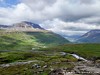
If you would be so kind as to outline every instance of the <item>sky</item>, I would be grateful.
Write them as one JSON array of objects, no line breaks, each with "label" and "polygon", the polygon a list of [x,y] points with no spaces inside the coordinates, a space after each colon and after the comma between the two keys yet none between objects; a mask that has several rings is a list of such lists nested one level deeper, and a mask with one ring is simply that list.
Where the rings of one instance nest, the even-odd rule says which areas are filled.
[{"label": "sky", "polygon": [[0,0],[0,24],[4,24],[8,25],[19,22],[24,21],[28,21],[39,24],[46,29],[47,29],[62,35],[65,36],[71,36],[82,35],[88,31],[92,30],[93,29],[100,29],[100,0]]}]

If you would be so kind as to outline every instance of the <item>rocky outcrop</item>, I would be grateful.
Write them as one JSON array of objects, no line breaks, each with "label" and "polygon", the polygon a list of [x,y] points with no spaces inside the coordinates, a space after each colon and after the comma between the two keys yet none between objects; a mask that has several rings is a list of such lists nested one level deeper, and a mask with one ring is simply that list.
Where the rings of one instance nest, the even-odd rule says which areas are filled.
[{"label": "rocky outcrop", "polygon": [[61,69],[57,69],[52,71],[47,75],[65,75],[63,70]]}]

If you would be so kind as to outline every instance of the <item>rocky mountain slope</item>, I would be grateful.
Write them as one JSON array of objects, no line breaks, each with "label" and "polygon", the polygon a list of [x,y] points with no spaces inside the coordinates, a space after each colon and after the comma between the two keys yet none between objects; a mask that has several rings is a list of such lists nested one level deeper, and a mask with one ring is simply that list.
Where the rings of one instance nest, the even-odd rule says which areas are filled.
[{"label": "rocky mountain slope", "polygon": [[25,50],[37,48],[45,47],[50,46],[54,46],[68,43],[70,42],[61,36],[52,32],[45,30],[37,24],[36,24],[29,22],[20,22],[22,23],[13,24],[10,28],[2,29],[0,31],[0,50],[18,50],[22,49]]},{"label": "rocky mountain slope", "polygon": [[11,26],[5,25],[0,25],[0,29],[10,28],[9,27]]},{"label": "rocky mountain slope", "polygon": [[92,30],[88,32],[82,36],[77,40],[77,42],[82,43],[100,43],[100,30]]},{"label": "rocky mountain slope", "polygon": [[44,29],[39,25],[31,22],[23,21],[21,23],[17,23],[13,24],[12,29],[13,27],[18,28],[29,28],[40,29]]}]

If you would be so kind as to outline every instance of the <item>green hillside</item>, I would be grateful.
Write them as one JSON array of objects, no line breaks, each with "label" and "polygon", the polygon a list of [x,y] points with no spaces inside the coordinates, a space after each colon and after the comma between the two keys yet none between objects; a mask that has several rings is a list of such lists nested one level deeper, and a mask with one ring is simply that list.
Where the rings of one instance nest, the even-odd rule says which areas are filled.
[{"label": "green hillside", "polygon": [[42,50],[51,51],[56,51],[56,52],[60,51],[70,53],[74,53],[79,55],[85,58],[90,59],[90,60],[95,58],[96,59],[100,59],[100,44],[65,44],[67,45],[63,45],[58,47],[59,46],[56,47],[44,49]]},{"label": "green hillside", "polygon": [[33,48],[39,48],[47,46],[53,46],[62,44],[69,43],[69,41],[60,36],[60,35],[52,33],[53,32],[7,32],[1,31],[0,34],[0,50],[31,50]]},{"label": "green hillside", "polygon": [[[51,67],[52,69],[67,68],[69,72],[71,70],[75,67],[75,64],[82,65],[86,64],[86,66],[88,66],[87,61],[85,64],[85,60],[84,62],[79,60],[68,54],[64,55],[62,55],[62,52],[70,53],[74,53],[79,55],[80,56],[84,57],[85,59],[92,60],[96,65],[96,63],[100,63],[100,44],[66,44],[68,45],[64,45],[51,48],[48,48],[36,50],[19,51],[3,52],[0,53],[0,64],[5,64],[9,63],[12,64],[10,63],[14,64],[8,67],[0,67],[0,74],[3,75],[12,75],[16,74],[21,75],[48,75],[51,71]],[[20,62],[21,63],[27,62],[30,61],[34,61],[28,64],[20,64],[16,65],[16,63]],[[34,67],[35,64],[39,64],[37,65],[42,66],[40,68]],[[89,63],[89,65],[94,65],[93,63]],[[44,66],[47,65],[47,66],[45,69]],[[41,72],[39,71],[44,70]]]}]

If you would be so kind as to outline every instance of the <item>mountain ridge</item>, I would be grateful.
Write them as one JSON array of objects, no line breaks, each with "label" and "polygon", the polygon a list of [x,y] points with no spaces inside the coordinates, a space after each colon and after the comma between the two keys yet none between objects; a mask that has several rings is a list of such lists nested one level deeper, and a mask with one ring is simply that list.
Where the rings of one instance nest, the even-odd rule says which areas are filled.
[{"label": "mountain ridge", "polygon": [[18,32],[25,31],[23,32],[27,31],[31,31],[34,32],[32,31],[37,32],[35,31],[40,32],[46,31],[44,32],[48,32],[50,31],[46,30],[43,28],[38,24],[26,21],[22,21],[22,22],[11,24],[13,25],[0,25],[0,29],[6,30],[6,32]]},{"label": "mountain ridge", "polygon": [[29,25],[31,24],[27,25],[26,23],[18,23],[14,25],[12,25],[9,29],[9,27],[2,30],[0,30],[0,50],[7,50],[5,49],[10,50],[17,50],[15,49],[19,50],[23,49],[21,50],[27,50],[25,49],[29,50],[35,48],[42,48],[46,46],[47,47],[55,46],[65,44],[70,43],[70,41],[61,36],[60,35],[47,30],[45,30],[41,27],[37,25],[36,28],[34,28],[31,26]]},{"label": "mountain ridge", "polygon": [[17,27],[22,28],[31,28],[44,30],[44,28],[43,28],[38,24],[26,21],[21,21],[23,22],[16,23],[9,25],[0,25],[0,29],[11,28],[19,28]]},{"label": "mountain ridge", "polygon": [[82,43],[100,43],[100,29],[94,29],[96,30],[91,30],[80,37],[77,41],[77,42]]}]

